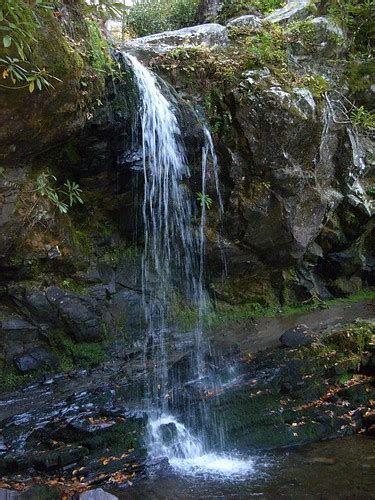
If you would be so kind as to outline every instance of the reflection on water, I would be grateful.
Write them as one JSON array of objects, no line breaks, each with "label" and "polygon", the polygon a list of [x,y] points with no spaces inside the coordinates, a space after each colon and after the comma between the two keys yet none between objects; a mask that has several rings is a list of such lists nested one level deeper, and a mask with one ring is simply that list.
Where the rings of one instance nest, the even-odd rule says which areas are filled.
[{"label": "reflection on water", "polygon": [[[218,477],[218,470],[221,466],[226,474],[235,463],[229,464],[226,459],[210,456],[202,457],[202,463],[191,463],[190,472],[185,462],[182,472],[165,472],[139,482],[130,489],[113,491],[121,499],[143,500],[203,498],[238,498],[243,499],[258,496],[271,499],[284,498],[298,499],[303,498],[353,498],[368,499],[375,498],[375,440],[369,438],[350,437],[329,441],[290,450],[282,450],[275,453],[268,453],[247,462],[248,470],[243,469],[241,474],[233,473]],[[210,467],[215,469],[214,473],[210,474]]]}]

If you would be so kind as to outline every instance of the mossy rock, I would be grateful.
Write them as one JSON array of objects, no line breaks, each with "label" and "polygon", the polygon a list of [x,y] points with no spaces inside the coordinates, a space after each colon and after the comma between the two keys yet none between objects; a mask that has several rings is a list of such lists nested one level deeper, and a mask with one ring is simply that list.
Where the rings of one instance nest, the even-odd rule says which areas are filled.
[{"label": "mossy rock", "polygon": [[[5,98],[0,111],[0,119],[5,125],[0,136],[2,144],[2,162],[10,165],[31,155],[58,144],[82,128],[87,119],[87,113],[104,89],[104,76],[100,73],[93,70],[81,52],[69,42],[59,21],[52,13],[47,13],[40,18],[41,25],[35,36],[36,40],[31,47],[30,61],[39,68],[44,68],[53,78],[49,78],[53,88],[40,91],[36,89],[31,94],[28,88],[18,90],[12,89],[2,91]],[[78,17],[74,23],[85,25],[85,20],[76,8]],[[0,54],[16,57],[17,53],[8,50],[3,53],[5,49],[0,49]],[[81,84],[83,77],[87,83],[85,88]],[[91,42],[86,40],[87,45]]]},{"label": "mossy rock", "polygon": [[212,283],[212,288],[217,298],[222,301],[232,305],[247,304],[253,304],[256,309],[257,306],[266,307],[270,307],[278,305],[278,301],[269,276],[258,276],[244,275],[246,276],[228,278],[224,281],[216,282]]}]

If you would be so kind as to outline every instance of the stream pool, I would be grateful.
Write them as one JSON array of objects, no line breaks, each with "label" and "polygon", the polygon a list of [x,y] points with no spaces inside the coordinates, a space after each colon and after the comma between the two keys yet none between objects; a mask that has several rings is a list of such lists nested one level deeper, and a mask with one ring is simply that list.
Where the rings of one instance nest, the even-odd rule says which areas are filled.
[{"label": "stream pool", "polygon": [[132,487],[125,490],[113,490],[112,492],[121,499],[153,499],[166,499],[211,498],[216,499],[257,497],[275,499],[280,497],[297,499],[302,498],[355,498],[364,499],[375,498],[375,440],[368,438],[348,437],[345,438],[317,443],[303,447],[275,452],[252,457],[246,461],[236,462],[229,463],[224,460],[216,463],[216,470],[214,470],[215,462],[207,456],[207,462],[193,467],[176,468],[176,471],[164,472],[140,481]]}]

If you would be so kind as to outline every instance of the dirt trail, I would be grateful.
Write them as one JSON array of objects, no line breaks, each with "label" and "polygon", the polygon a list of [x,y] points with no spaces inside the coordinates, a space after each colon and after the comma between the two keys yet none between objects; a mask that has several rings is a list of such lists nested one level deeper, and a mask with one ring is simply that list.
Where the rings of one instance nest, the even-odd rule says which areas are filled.
[{"label": "dirt trail", "polygon": [[332,305],[325,309],[321,309],[285,316],[269,318],[260,318],[255,320],[249,319],[240,320],[237,322],[232,322],[215,327],[211,335],[213,342],[225,348],[235,345],[239,347],[242,352],[257,352],[264,349],[272,347],[276,347],[280,345],[279,338],[286,330],[300,324],[304,324],[317,332],[321,332],[327,328],[352,322],[358,319],[375,319],[375,299],[367,299],[357,302]]}]

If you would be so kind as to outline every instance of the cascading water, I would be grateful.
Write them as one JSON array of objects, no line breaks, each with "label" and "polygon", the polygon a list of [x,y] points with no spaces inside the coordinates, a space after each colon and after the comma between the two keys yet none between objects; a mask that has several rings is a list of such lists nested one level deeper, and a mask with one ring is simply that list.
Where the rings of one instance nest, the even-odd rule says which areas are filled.
[{"label": "cascading water", "polygon": [[143,212],[144,234],[144,249],[142,265],[142,286],[147,327],[144,357],[147,384],[145,405],[149,416],[149,452],[152,457],[168,457],[170,464],[177,469],[186,471],[205,470],[214,471],[216,462],[218,472],[231,474],[234,469],[242,467],[248,471],[252,463],[208,453],[205,431],[208,427],[209,416],[203,411],[200,417],[201,429],[194,433],[173,416],[173,402],[168,377],[168,334],[170,330],[170,303],[177,290],[183,293],[184,298],[197,312],[193,369],[190,373],[192,380],[203,380],[205,376],[204,343],[202,332],[203,316],[208,304],[204,283],[205,226],[206,218],[206,181],[209,155],[212,159],[214,180],[218,194],[219,206],[222,213],[222,202],[220,194],[216,157],[211,136],[207,128],[203,127],[204,145],[202,152],[201,209],[200,224],[194,223],[196,219],[194,198],[186,184],[191,175],[176,112],[171,102],[166,99],[155,76],[133,56],[124,55],[133,72],[139,95],[139,126],[143,160],[144,190]]}]

